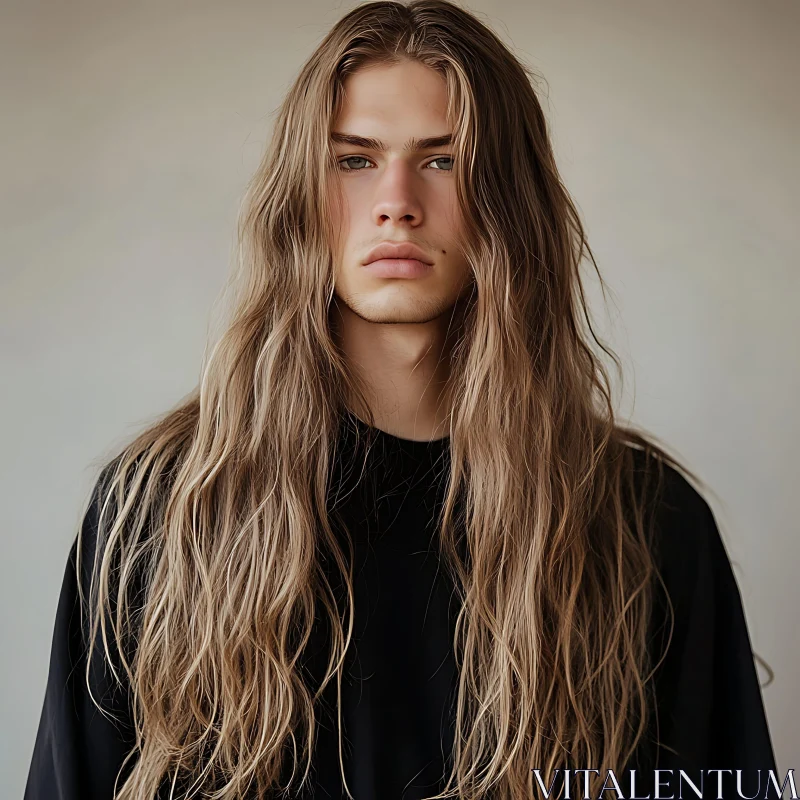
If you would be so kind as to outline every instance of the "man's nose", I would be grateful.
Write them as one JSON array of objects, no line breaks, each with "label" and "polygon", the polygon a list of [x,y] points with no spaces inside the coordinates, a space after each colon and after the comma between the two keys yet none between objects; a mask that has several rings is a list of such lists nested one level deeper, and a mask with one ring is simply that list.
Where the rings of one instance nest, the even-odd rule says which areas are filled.
[{"label": "man's nose", "polygon": [[423,221],[423,215],[416,175],[413,168],[400,159],[396,159],[387,165],[377,184],[373,212],[374,223],[382,225],[388,222],[409,224],[416,227]]}]

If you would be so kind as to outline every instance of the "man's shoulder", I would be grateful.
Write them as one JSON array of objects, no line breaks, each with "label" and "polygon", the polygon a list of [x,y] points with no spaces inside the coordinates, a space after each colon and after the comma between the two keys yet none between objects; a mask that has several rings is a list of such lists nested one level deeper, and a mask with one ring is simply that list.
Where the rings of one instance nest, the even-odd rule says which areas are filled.
[{"label": "man's shoulder", "polygon": [[664,580],[672,586],[690,587],[706,579],[727,556],[713,512],[704,494],[683,471],[654,453],[631,447],[635,474],[635,484],[645,501],[647,511],[645,519],[649,527],[649,539],[654,557]]},{"label": "man's shoulder", "polygon": [[[156,529],[152,509],[148,506],[144,511],[145,520],[138,520],[143,503],[141,485],[152,477],[152,470],[146,466],[137,474],[139,468],[144,460],[142,456],[129,460],[123,452],[106,461],[100,468],[92,487],[88,501],[85,505],[79,530],[73,540],[70,552],[70,560],[74,569],[80,564],[79,574],[82,585],[88,594],[92,579],[97,580],[101,562],[106,556],[109,560],[109,580],[116,578],[121,554],[130,551],[133,545],[141,554],[144,543]],[[139,568],[132,573],[138,579]],[[120,523],[121,515],[125,519]]]}]

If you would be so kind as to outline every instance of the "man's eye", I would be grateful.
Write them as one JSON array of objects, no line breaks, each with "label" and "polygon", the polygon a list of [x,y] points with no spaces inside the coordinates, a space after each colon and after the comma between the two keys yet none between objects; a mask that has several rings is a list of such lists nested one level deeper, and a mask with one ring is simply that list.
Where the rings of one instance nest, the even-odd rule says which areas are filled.
[{"label": "man's eye", "polygon": [[453,157],[439,157],[430,162],[431,165],[439,161],[450,162],[444,166],[434,167],[434,169],[445,171],[451,171],[453,168]]},{"label": "man's eye", "polygon": [[363,163],[355,165],[345,166],[344,165],[349,162],[364,162],[369,163],[369,160],[364,157],[358,156],[351,156],[338,161],[341,168],[346,171],[360,171],[363,167]]},{"label": "man's eye", "polygon": [[[341,169],[345,171],[361,171],[367,167],[371,162],[367,158],[360,156],[350,156],[342,159],[338,162]],[[434,169],[444,171],[451,171],[453,168],[453,157],[439,157],[428,163],[428,166],[441,162],[445,162],[444,165],[435,166]]]}]

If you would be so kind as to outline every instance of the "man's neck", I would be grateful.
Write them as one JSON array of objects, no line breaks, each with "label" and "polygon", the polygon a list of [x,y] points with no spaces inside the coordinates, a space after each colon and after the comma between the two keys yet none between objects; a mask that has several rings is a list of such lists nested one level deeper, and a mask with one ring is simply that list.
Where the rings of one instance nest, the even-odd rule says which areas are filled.
[{"label": "man's neck", "polygon": [[450,376],[450,343],[447,338],[448,313],[430,322],[389,324],[371,322],[359,316],[342,303],[337,303],[331,315],[334,334],[351,368],[367,388],[369,405],[377,428],[398,437],[420,441],[437,439],[448,434],[449,407],[447,400],[447,382]]}]

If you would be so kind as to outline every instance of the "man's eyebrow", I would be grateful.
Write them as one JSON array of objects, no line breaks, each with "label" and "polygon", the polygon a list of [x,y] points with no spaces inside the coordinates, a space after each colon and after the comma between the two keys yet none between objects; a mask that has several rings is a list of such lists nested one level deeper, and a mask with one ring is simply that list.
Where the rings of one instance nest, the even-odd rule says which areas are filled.
[{"label": "man's eyebrow", "polygon": [[[331,132],[331,139],[333,143],[349,145],[375,151],[385,151],[389,148],[378,139],[339,132]],[[452,144],[453,139],[452,134],[438,136],[419,138],[414,137],[406,142],[403,149],[411,152],[442,147]]]}]

